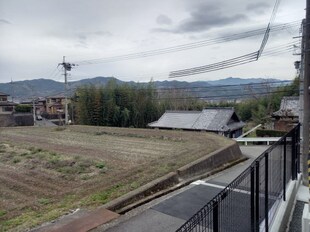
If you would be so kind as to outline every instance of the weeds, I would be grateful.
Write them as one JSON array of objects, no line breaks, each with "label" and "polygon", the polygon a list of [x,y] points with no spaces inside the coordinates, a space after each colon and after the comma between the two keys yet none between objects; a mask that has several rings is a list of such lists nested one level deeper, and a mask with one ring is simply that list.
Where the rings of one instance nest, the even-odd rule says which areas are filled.
[{"label": "weeds", "polygon": [[99,162],[96,164],[96,168],[103,169],[105,167],[105,163],[103,162]]},{"label": "weeds", "polygon": [[7,214],[7,212],[3,210],[0,210],[0,217],[1,217]]},{"label": "weeds", "polygon": [[58,126],[60,127],[57,127],[53,130],[56,131],[62,131],[66,130],[66,127]]},{"label": "weeds", "polygon": [[45,198],[40,198],[39,200],[38,198],[38,203],[42,205],[47,205],[51,203],[51,201],[49,199]]},{"label": "weeds", "polygon": [[21,162],[21,159],[17,157],[14,157],[13,159],[13,163],[16,163],[14,164]]}]

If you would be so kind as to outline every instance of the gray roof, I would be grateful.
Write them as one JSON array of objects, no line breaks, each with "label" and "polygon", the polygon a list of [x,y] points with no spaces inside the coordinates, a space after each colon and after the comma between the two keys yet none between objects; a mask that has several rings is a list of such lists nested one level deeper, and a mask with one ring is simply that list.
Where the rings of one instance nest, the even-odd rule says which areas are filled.
[{"label": "gray roof", "polygon": [[0,100],[0,106],[15,106],[19,104],[12,102],[1,102]]},{"label": "gray roof", "polygon": [[59,93],[59,94],[51,96],[47,96],[46,99],[55,98],[65,98],[65,94],[63,93]]},{"label": "gray roof", "polygon": [[[201,111],[167,111],[162,115],[158,121],[154,122],[148,124],[149,127],[162,128],[188,129],[195,130],[218,131],[225,132],[223,131],[235,130],[243,127],[245,124],[241,122],[235,113],[233,108],[207,108]],[[231,120],[234,115],[234,120]]]},{"label": "gray roof", "polygon": [[0,96],[9,96],[11,95],[1,92],[0,91]]},{"label": "gray roof", "polygon": [[296,97],[283,97],[281,101],[280,110],[277,111],[272,114],[272,116],[279,117],[298,117],[299,115],[300,104],[299,102],[299,98],[298,96]]}]

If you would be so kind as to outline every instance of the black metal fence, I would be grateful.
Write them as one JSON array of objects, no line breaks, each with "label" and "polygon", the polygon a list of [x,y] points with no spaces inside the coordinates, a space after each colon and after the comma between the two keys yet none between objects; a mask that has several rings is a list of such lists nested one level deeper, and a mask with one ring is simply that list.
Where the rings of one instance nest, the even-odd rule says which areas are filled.
[{"label": "black metal fence", "polygon": [[177,230],[177,232],[186,232],[190,231],[201,232],[210,231],[214,232],[223,231],[242,231],[246,232],[253,231],[269,231],[269,227],[274,219],[275,212],[280,202],[286,200],[286,188],[290,180],[297,180],[297,175],[300,171],[299,153],[300,133],[300,126],[298,125],[270,147],[262,154],[242,173],[224,189]]}]

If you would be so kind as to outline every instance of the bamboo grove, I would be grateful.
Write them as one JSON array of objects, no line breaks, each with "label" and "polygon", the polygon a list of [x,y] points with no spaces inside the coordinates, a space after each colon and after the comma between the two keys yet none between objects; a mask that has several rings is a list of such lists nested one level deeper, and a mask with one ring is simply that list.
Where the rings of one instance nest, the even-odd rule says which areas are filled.
[{"label": "bamboo grove", "polygon": [[243,121],[254,121],[258,123],[264,122],[264,118],[269,115],[274,111],[279,109],[281,98],[284,96],[298,95],[298,77],[291,84],[279,87],[265,96],[253,96],[238,103],[234,102],[219,102],[214,105],[202,98],[198,97],[183,89],[172,88],[165,91],[158,90],[152,81],[146,84],[127,84],[119,84],[114,80],[109,81],[105,86],[85,85],[80,87],[76,90],[70,106],[74,123],[87,125],[104,126],[127,127],[144,128],[149,123],[158,120],[161,115],[167,110],[200,110],[207,106],[234,107],[237,113]]}]

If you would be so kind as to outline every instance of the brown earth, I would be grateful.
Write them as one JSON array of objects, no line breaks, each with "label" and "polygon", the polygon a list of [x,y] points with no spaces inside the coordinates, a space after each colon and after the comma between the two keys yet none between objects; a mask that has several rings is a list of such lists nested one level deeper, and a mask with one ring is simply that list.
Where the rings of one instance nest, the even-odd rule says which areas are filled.
[{"label": "brown earth", "polygon": [[80,207],[94,208],[107,202],[172,171],[209,153],[233,142],[223,137],[212,134],[200,132],[165,131],[157,130],[99,127],[83,126],[71,126],[67,128],[38,128],[30,127],[8,128],[0,128],[0,231],[22,231],[40,224],[44,222],[53,220],[62,215]]}]

